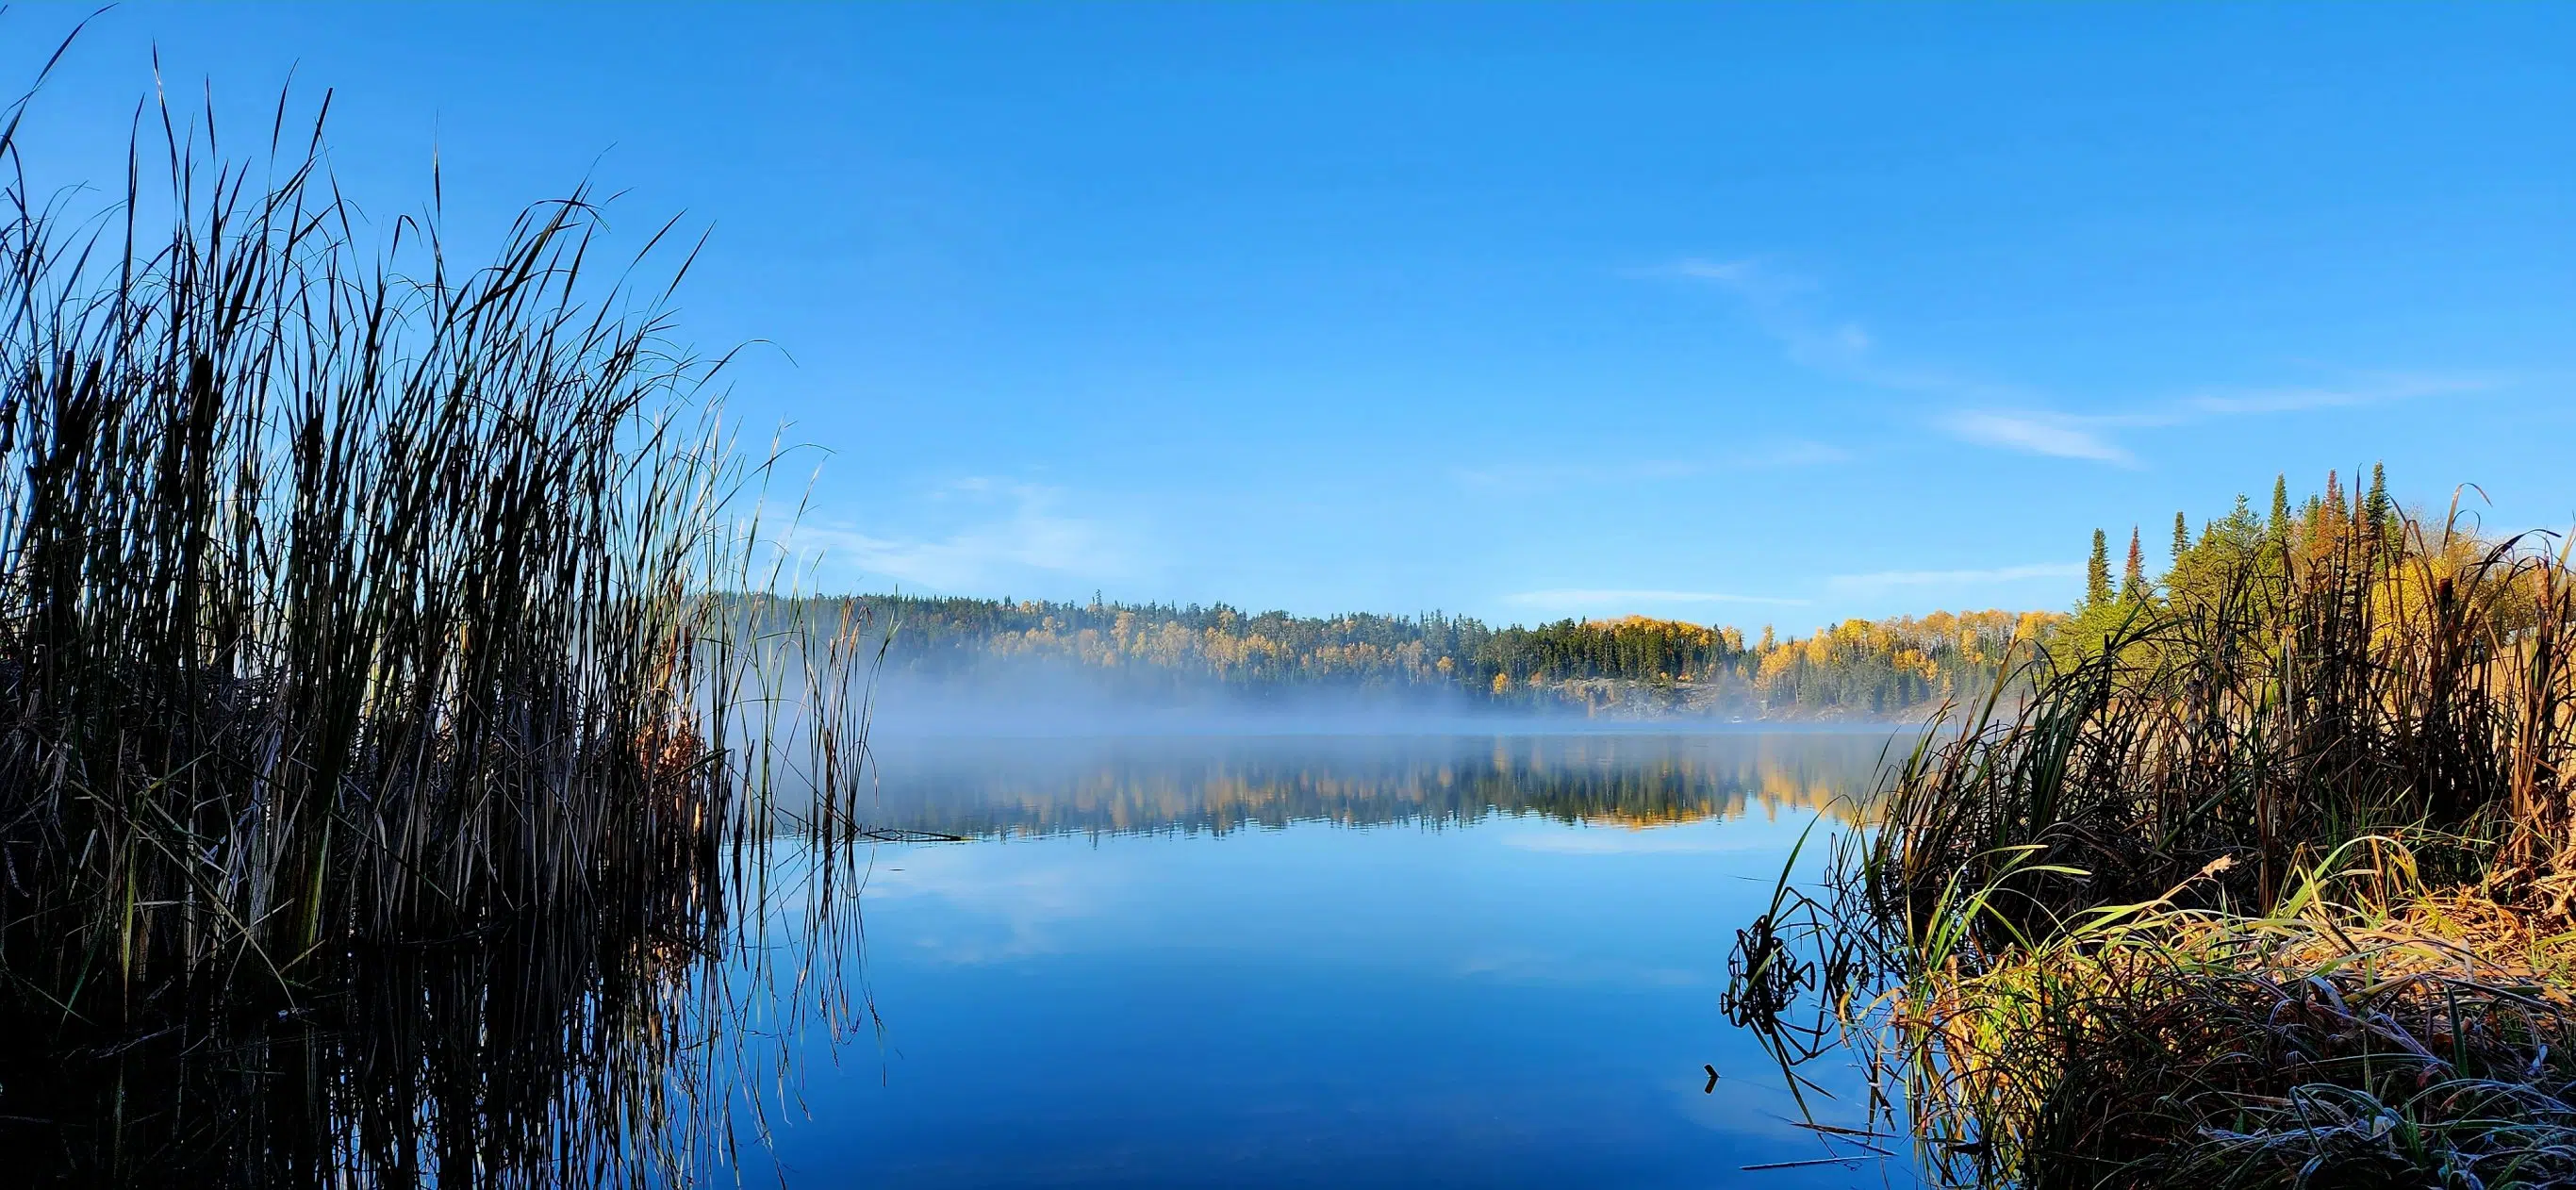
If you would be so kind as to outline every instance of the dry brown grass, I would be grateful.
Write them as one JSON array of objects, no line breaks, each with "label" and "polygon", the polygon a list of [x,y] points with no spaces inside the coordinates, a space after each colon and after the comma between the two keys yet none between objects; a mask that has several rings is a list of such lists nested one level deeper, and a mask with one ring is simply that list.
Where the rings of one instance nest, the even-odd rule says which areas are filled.
[{"label": "dry brown grass", "polygon": [[1812,970],[1827,1019],[1799,1026],[1756,1018],[1790,1067],[1841,1044],[1858,1045],[1882,1073],[1877,1106],[1910,1122],[1929,1169],[1948,1184],[2087,1187],[2144,1185],[2576,1186],[2576,954],[2569,796],[2576,788],[2576,676],[2567,635],[2576,606],[2565,557],[2543,536],[2489,542],[2463,530],[2457,506],[2436,530],[2332,491],[2308,512],[2201,546],[2156,597],[2088,611],[2033,666],[2031,699],[2013,707],[1990,700],[1955,733],[1929,740],[1896,770],[1877,829],[1841,839],[1831,897],[1786,897],[1746,940],[1774,944],[1743,965],[1749,987]]}]

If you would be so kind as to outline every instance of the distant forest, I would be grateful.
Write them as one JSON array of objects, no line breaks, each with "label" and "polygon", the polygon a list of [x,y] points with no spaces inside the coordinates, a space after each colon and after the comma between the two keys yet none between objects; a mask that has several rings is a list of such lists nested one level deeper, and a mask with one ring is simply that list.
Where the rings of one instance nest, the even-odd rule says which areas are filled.
[{"label": "distant forest", "polygon": [[1495,628],[1467,616],[1350,614],[1315,618],[1214,606],[873,596],[861,600],[889,637],[884,666],[889,679],[960,679],[1034,661],[1086,671],[1124,690],[1218,686],[1258,698],[1328,688],[1432,694],[1492,707],[1583,713],[1786,718],[1906,718],[1989,689],[2016,633],[2027,645],[2066,617],[2057,613],[1988,611],[1849,621],[1800,637],[1779,637],[1767,628],[1751,642],[1737,629],[1633,616]]},{"label": "distant forest", "polygon": [[[1123,693],[1220,687],[1260,698],[1322,688],[1425,693],[1495,707],[1594,714],[1799,719],[1920,718],[1947,701],[1965,701],[1990,691],[2004,665],[2047,655],[2062,666],[2156,605],[2210,601],[2236,575],[2279,576],[2299,552],[2332,551],[2352,524],[2393,536],[2404,522],[2376,466],[2366,489],[2355,479],[2350,499],[2331,471],[2323,494],[2293,505],[2285,477],[2276,477],[2268,516],[2239,495],[2232,511],[2192,532],[2185,514],[2176,513],[2164,573],[2149,574],[2144,532],[2133,527],[2124,568],[2114,572],[2109,535],[2094,531],[2084,600],[2068,612],[1990,610],[1843,622],[1803,636],[1779,637],[1768,627],[1749,643],[1738,629],[1634,616],[1495,628],[1467,616],[1350,614],[1315,618],[1214,606],[871,596],[856,599],[887,639],[884,674],[901,680],[997,676],[1030,662],[1088,674]],[[2465,536],[2446,548],[2466,551],[2477,544]]]}]

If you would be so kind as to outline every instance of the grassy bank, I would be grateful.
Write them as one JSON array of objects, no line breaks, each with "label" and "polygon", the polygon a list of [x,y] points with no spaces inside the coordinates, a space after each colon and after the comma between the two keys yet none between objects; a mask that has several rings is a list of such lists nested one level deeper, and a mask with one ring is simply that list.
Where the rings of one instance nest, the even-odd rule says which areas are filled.
[{"label": "grassy bank", "polygon": [[[769,786],[787,774],[820,784],[818,821],[841,824],[861,726],[847,675],[852,625],[767,617],[765,641],[744,642],[717,591],[766,585],[736,524],[761,468],[725,445],[704,362],[671,339],[664,306],[689,250],[655,234],[611,265],[599,207],[585,192],[527,208],[481,268],[452,260],[433,209],[368,227],[324,173],[319,112],[258,120],[250,155],[218,142],[214,111],[158,110],[123,191],[97,206],[30,181],[17,136],[24,100],[0,117],[0,459],[0,1147],[35,1185],[609,1184],[686,1164],[691,1145],[725,1146],[726,1104],[698,1100],[714,1063],[736,926],[762,902],[760,843],[780,828]],[[811,695],[792,738],[743,738],[781,685]]]},{"label": "grassy bank", "polygon": [[1948,1184],[2046,1187],[2155,1185],[2486,1186],[2576,1184],[2576,1049],[2568,784],[2575,753],[2566,558],[2547,537],[2480,538],[2454,510],[2426,526],[2371,489],[2348,500],[2333,480],[2318,498],[2259,517],[2245,508],[2181,544],[2172,573],[2097,595],[2033,666],[2030,701],[1971,709],[1892,772],[1879,826],[1841,840],[1829,892],[1810,899],[1792,889],[1745,934],[1729,1009],[1766,1032],[1789,1064],[1849,1045],[1878,1070],[1882,1118],[1914,1135],[1926,1163]]}]

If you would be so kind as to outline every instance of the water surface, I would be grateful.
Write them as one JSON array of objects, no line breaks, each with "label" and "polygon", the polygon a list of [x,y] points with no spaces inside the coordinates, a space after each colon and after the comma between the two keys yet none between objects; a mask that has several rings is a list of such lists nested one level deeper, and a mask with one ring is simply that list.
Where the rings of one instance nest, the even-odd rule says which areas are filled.
[{"label": "water surface", "polygon": [[1801,830],[1869,787],[1887,735],[1765,734],[879,741],[882,824],[965,836],[965,842],[881,845],[865,878],[863,983],[883,1024],[875,1040],[807,1048],[800,1118],[780,1131],[776,1153],[791,1186],[1370,1185],[1847,1187],[1909,1180],[1877,1164],[1742,1170],[1826,1156],[1762,1052],[1718,1012],[1732,932],[1758,913]]}]

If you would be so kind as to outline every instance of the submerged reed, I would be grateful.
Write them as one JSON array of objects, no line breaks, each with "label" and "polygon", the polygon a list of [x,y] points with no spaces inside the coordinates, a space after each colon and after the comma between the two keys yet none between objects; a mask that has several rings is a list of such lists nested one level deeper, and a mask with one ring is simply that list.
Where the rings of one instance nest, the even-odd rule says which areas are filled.
[{"label": "submerged reed", "polygon": [[729,932],[764,920],[780,865],[760,847],[790,822],[783,787],[812,800],[799,819],[848,839],[864,727],[853,611],[724,592],[767,588],[738,520],[764,468],[729,447],[706,385],[717,367],[671,342],[666,302],[694,250],[658,267],[671,226],[605,279],[602,210],[586,191],[527,209],[479,269],[451,261],[436,212],[395,220],[376,246],[322,167],[322,116],[295,126],[282,99],[255,160],[225,156],[211,106],[193,123],[163,106],[155,141],[137,140],[121,201],[92,212],[36,192],[20,154],[21,100],[0,122],[0,763],[0,1143],[38,1184],[591,1185],[648,1180],[730,1147],[731,1107],[701,1085],[717,1063],[727,989],[765,959]]},{"label": "submerged reed", "polygon": [[2576,993],[2569,798],[2576,757],[2576,672],[2566,654],[2571,595],[2566,556],[2535,535],[2490,543],[2462,530],[2457,508],[2433,531],[2376,499],[2346,503],[2331,485],[2303,516],[2213,526],[2163,586],[2090,611],[2032,662],[2031,697],[2013,706],[1993,699],[1894,767],[1878,825],[1839,840],[1834,877],[1821,900],[1789,892],[1748,938],[1770,939],[1752,974],[1779,987],[1822,972],[1821,1019],[1752,1014],[1788,1067],[1849,1043],[1879,1072],[1872,1109],[1907,1116],[1928,1167],[1950,1184],[2044,1187],[2158,1185],[2576,1185]]}]

